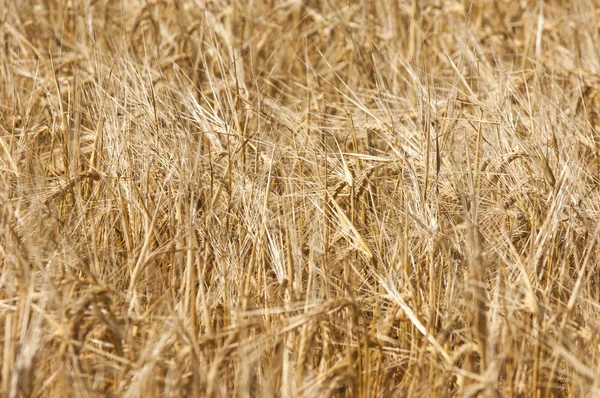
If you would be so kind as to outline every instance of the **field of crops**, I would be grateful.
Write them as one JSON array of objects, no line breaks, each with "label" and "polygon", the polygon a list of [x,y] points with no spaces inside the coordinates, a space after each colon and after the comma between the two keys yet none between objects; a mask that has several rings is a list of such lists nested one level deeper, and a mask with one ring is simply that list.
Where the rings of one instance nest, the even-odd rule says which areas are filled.
[{"label": "field of crops", "polygon": [[0,0],[0,395],[8,397],[533,397],[600,397],[600,1],[587,0]]}]

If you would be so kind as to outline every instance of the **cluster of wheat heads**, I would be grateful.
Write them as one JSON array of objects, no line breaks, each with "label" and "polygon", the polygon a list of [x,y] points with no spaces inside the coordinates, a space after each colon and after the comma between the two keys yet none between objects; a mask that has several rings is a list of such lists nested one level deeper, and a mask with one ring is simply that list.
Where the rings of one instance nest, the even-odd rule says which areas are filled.
[{"label": "cluster of wheat heads", "polygon": [[431,0],[289,0],[0,0],[0,395],[11,397],[48,396],[207,397],[279,396],[284,397],[600,397],[599,177],[600,173],[600,4],[591,0]]}]

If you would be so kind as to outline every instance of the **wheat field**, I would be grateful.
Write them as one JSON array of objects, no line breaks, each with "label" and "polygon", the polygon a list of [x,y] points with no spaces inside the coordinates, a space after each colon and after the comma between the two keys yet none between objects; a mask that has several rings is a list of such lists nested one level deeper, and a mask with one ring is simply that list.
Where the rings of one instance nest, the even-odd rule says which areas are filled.
[{"label": "wheat field", "polygon": [[68,0],[0,0],[0,396],[15,397],[600,397],[600,79],[600,3],[596,0]]}]

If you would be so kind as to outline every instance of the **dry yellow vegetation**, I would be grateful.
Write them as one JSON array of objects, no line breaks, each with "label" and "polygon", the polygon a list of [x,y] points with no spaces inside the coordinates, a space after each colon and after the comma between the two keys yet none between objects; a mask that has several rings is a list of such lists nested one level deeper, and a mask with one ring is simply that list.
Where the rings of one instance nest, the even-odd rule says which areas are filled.
[{"label": "dry yellow vegetation", "polygon": [[183,396],[214,397],[600,397],[600,223],[600,3],[595,0],[401,0],[17,0],[0,0],[0,395],[10,397],[178,397]]}]

